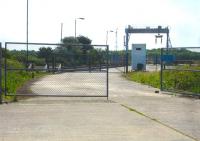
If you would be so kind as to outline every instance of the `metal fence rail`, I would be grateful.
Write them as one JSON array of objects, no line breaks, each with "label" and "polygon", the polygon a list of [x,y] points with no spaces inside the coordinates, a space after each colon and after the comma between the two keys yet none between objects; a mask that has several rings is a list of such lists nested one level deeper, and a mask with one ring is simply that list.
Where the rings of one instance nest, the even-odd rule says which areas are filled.
[{"label": "metal fence rail", "polygon": [[161,83],[161,90],[168,91],[176,92],[189,95],[200,95],[200,47],[181,47],[177,48],[172,48],[166,49],[162,48],[161,51]]},{"label": "metal fence rail", "polygon": [[[4,59],[4,78],[3,82],[4,88],[4,94],[7,96],[41,96],[64,97],[108,97],[108,81],[109,57],[108,55],[109,49],[108,45],[94,45],[72,44],[65,44],[43,43],[28,43],[28,49],[27,47],[27,43],[15,42],[5,42]],[[15,84],[22,80],[18,78],[22,76],[29,80],[27,83],[23,82],[22,81],[23,85],[17,86]],[[12,59],[17,60],[15,63],[11,62]],[[11,89],[13,87],[17,87],[17,90]],[[13,77],[17,75],[18,77]]]}]

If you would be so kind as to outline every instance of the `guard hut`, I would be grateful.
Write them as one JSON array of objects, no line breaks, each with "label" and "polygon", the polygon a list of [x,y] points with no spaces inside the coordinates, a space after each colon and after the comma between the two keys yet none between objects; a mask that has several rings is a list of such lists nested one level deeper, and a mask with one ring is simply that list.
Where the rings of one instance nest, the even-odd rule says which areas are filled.
[{"label": "guard hut", "polygon": [[135,70],[141,70],[145,71],[146,69],[146,44],[132,44],[132,50],[131,61],[132,71]]}]

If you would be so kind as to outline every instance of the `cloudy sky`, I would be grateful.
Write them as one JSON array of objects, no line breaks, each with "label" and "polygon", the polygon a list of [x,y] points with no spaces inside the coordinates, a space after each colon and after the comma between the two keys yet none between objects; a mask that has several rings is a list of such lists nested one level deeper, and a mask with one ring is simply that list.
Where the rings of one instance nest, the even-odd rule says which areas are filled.
[{"label": "cloudy sky", "polygon": [[[168,26],[170,29],[170,37],[173,46],[200,46],[200,0],[29,0],[29,42],[45,42],[58,43],[60,40],[60,35],[61,23],[63,23],[63,36],[74,36],[74,25],[75,18],[83,17],[86,20],[77,20],[77,35],[83,35],[88,37],[93,40],[93,44],[105,44],[106,40],[106,31],[112,30],[114,31],[118,30],[118,49],[124,49],[123,42],[124,30],[127,25],[131,25],[134,27],[143,27],[150,26],[155,27],[159,25],[164,27]],[[26,0],[0,0],[0,15],[1,19],[0,26],[0,42],[11,41],[26,42]],[[165,43],[161,44],[162,43],[155,44],[155,34],[148,34],[146,35],[142,34],[131,35],[130,44],[135,43],[147,43],[147,47],[149,48],[165,46]],[[113,32],[108,34],[108,43],[111,49],[115,49],[115,33]]]}]

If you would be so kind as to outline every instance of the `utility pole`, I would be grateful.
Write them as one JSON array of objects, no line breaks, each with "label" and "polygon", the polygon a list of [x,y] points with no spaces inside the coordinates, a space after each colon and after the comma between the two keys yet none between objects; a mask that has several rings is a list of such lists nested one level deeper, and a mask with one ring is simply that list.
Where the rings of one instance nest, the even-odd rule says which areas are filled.
[{"label": "utility pole", "polygon": [[26,13],[27,11],[26,20],[26,39],[27,47],[26,60],[26,66],[28,69],[28,45],[29,39],[28,41],[29,37],[29,4],[28,0],[27,1],[27,6]]},{"label": "utility pole", "polygon": [[117,52],[118,44],[118,28],[117,28],[115,33],[116,35],[116,50]]},{"label": "utility pole", "polygon": [[63,28],[63,23],[61,23],[61,37],[60,42],[62,42],[62,38]]},{"label": "utility pole", "polygon": [[76,17],[75,19],[75,36],[74,36],[76,40]]}]

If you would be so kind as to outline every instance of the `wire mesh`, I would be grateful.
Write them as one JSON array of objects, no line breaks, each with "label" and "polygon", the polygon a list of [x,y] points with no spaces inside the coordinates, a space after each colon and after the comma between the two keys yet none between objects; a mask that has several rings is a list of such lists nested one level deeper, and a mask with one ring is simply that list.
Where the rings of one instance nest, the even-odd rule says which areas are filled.
[{"label": "wire mesh", "polygon": [[38,43],[29,43],[28,53],[26,50],[26,43],[7,42],[5,46],[4,73],[4,90],[6,95],[44,96],[72,96],[88,97],[92,96],[97,97],[108,97],[108,46],[104,45],[84,45],[80,44],[76,45],[70,44],[60,44]]},{"label": "wire mesh", "polygon": [[163,90],[174,91],[180,92],[180,93],[196,95],[200,95],[200,47],[186,47],[182,48],[178,48],[162,49],[162,54],[161,58],[162,60],[161,85]]}]

